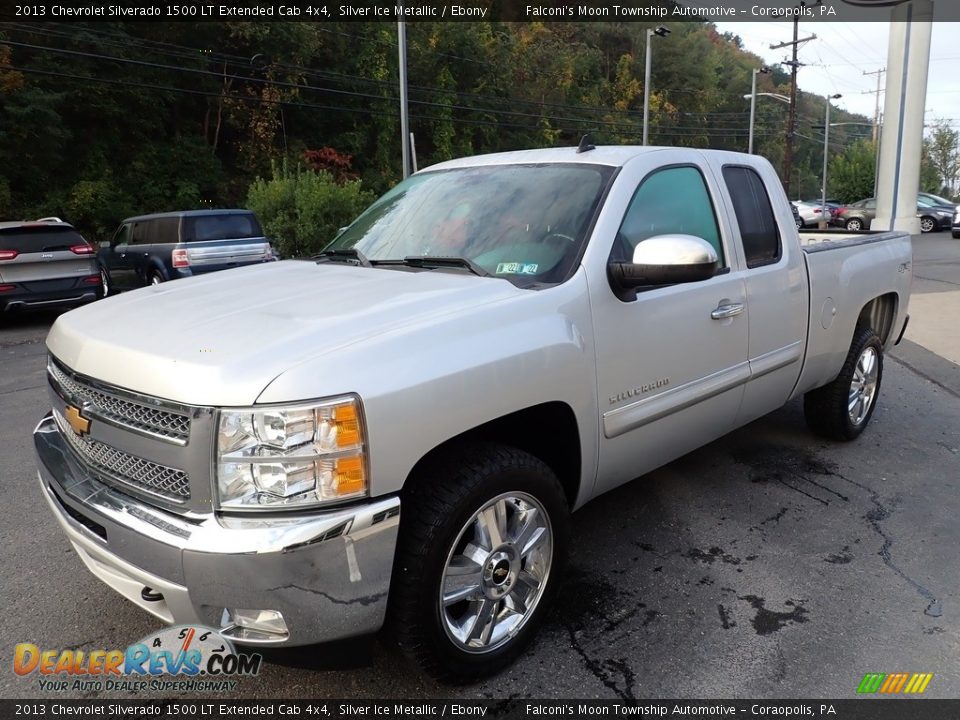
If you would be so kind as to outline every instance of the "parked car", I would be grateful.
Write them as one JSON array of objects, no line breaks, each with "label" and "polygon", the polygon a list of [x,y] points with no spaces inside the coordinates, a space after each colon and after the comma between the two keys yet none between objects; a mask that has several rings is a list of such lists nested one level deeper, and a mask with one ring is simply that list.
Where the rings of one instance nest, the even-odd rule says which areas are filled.
[{"label": "parked car", "polygon": [[124,220],[108,243],[102,243],[97,255],[105,293],[145,286],[245,265],[275,260],[275,256],[253,211],[239,209],[171,212],[133,217]]},{"label": "parked car", "polygon": [[0,312],[24,309],[79,305],[96,300],[101,290],[101,282],[95,259],[95,250],[73,226],[56,218],[46,218],[39,221],[0,222]]},{"label": "parked car", "polygon": [[[872,221],[876,216],[876,199],[868,198],[848,205],[838,210],[832,224],[843,227],[852,231],[868,230]],[[918,200],[917,216],[920,220],[921,233],[927,233],[948,228],[951,224],[954,214],[954,210],[941,206],[923,206]]]},{"label": "parked car", "polygon": [[955,239],[960,239],[960,206],[958,206],[957,210],[956,210],[952,225],[952,237]]},{"label": "parked car", "polygon": [[958,208],[958,204],[951,200],[931,193],[921,192],[918,195],[918,201],[926,201],[927,204],[954,208]]},{"label": "parked car", "polygon": [[801,201],[796,201],[791,203],[796,207],[805,227],[818,225],[822,219],[829,223],[832,218],[832,214],[828,207],[826,210],[819,204],[815,205]]},{"label": "parked car", "polygon": [[792,203],[790,205],[796,226],[798,230],[802,229],[805,225],[803,220],[796,205]]},{"label": "parked car", "polygon": [[52,409],[34,431],[41,490],[49,509],[90,571],[133,603],[167,623],[209,625],[241,643],[269,646],[302,645],[376,632],[386,620],[404,650],[436,676],[463,681],[495,672],[523,651],[564,582],[563,559],[569,540],[568,515],[595,497],[803,396],[807,423],[825,437],[851,441],[867,428],[881,388],[884,352],[898,342],[907,323],[912,251],[908,233],[798,235],[776,170],[760,156],[685,148],[601,147],[531,150],[449,161],[417,172],[370,206],[317,259],[245,268],[120,296],[60,316],[47,336]]}]

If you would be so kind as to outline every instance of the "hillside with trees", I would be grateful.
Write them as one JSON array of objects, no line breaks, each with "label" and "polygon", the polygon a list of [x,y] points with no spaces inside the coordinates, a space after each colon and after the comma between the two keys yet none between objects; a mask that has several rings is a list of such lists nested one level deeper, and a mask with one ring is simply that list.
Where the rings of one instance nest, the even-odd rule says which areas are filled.
[{"label": "hillside with trees", "polygon": [[[311,188],[346,215],[400,179],[396,25],[392,23],[116,23],[0,23],[0,216],[19,218],[55,214],[65,217],[96,239],[106,237],[122,217],[144,212],[289,200],[298,194],[284,182]],[[466,154],[575,143],[588,131],[598,143],[641,143],[646,23],[411,23],[407,25],[411,124],[419,167]],[[673,24],[670,38],[657,41],[651,91],[651,143],[746,151],[751,73],[762,61],[744,50],[737,37],[719,33],[711,23]],[[800,92],[792,196],[819,196],[823,143],[824,99]],[[755,148],[778,167],[782,164],[787,106],[768,97],[757,103]],[[830,134],[831,151],[863,153],[855,141],[870,134],[869,119],[834,110],[831,120],[865,124],[838,126]],[[758,78],[760,92],[788,94],[789,75],[778,68]],[[348,219],[334,211],[313,208],[326,233]],[[324,238],[302,241],[288,228],[287,249],[308,250]],[[302,172],[317,173],[318,180],[296,177]]]}]

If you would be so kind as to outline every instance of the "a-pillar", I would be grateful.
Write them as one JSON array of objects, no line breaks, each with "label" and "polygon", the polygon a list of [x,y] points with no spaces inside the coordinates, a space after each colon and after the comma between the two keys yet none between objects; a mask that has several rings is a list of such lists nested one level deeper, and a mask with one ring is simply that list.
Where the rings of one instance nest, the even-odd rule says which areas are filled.
[{"label": "a-pillar", "polygon": [[934,3],[929,0],[912,0],[894,8],[891,15],[884,109],[877,187],[877,214],[871,225],[871,230],[900,230],[916,234],[920,232],[917,207],[924,126],[924,119]]}]

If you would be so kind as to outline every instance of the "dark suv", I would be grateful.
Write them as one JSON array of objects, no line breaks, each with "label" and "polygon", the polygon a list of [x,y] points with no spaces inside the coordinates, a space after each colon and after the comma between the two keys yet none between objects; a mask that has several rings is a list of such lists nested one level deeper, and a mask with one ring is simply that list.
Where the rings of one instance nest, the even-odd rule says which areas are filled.
[{"label": "dark suv", "polygon": [[133,288],[249,264],[273,261],[274,257],[269,241],[264,237],[259,221],[251,210],[206,210],[173,212],[132,217],[124,220],[109,243],[102,243],[98,255],[105,294],[117,290]]},{"label": "dark suv", "polygon": [[71,225],[56,218],[33,221],[0,222],[0,311],[77,305],[96,300],[101,291],[101,282],[94,256],[96,251]]}]

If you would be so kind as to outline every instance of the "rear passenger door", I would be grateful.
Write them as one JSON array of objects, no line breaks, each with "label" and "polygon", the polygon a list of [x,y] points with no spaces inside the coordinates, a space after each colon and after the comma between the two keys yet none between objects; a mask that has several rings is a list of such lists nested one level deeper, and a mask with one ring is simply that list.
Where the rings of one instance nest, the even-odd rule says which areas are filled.
[{"label": "rear passenger door", "polygon": [[733,206],[734,228],[744,252],[749,335],[748,352],[750,375],[737,423],[746,423],[779,407],[787,401],[799,376],[805,351],[808,311],[808,290],[803,258],[794,228],[783,223],[786,207],[779,218],[767,188],[775,186],[779,192],[779,181],[771,170],[761,177],[762,171],[750,166],[727,164],[722,167],[722,176]]}]

